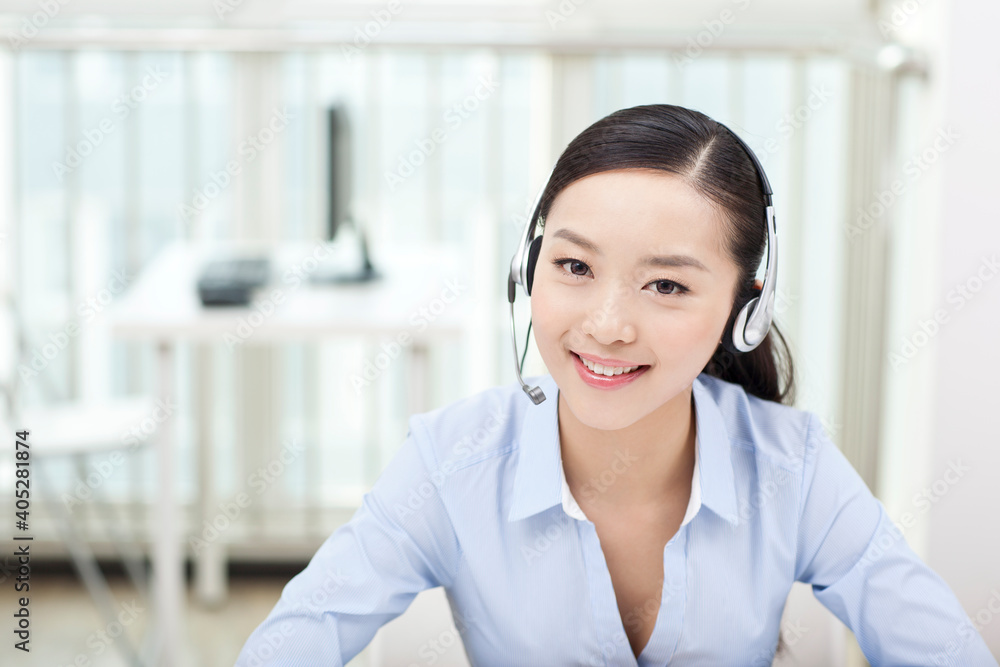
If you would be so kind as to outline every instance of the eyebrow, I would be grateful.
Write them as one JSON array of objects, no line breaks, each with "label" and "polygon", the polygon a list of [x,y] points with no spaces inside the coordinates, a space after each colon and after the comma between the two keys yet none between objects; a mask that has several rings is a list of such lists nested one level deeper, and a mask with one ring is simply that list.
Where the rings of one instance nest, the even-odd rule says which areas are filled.
[{"label": "eyebrow", "polygon": [[[664,256],[646,256],[640,260],[640,264],[659,267],[693,267],[710,273],[709,269],[702,263],[693,257],[686,255],[675,255]],[[602,254],[598,247],[592,242],[567,228],[560,228],[554,232],[553,238],[563,238],[599,256]]]}]

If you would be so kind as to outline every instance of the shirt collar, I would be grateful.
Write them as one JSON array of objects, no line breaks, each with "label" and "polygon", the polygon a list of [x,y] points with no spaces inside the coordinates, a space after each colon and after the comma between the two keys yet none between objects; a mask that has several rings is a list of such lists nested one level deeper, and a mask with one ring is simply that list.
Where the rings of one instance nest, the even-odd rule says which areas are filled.
[{"label": "shirt collar", "polygon": [[[527,395],[522,400],[528,401],[518,437],[518,461],[513,487],[513,498],[508,520],[516,521],[563,503],[564,474],[560,454],[558,426],[558,388],[550,374],[533,379],[546,395],[546,400],[538,405],[531,404]],[[694,472],[698,483],[692,485],[692,495],[682,525],[691,520],[701,503],[733,525],[738,524],[734,475],[728,434],[722,413],[702,378],[710,377],[701,374],[691,383],[696,415],[696,463]],[[694,498],[696,487],[699,497]]]}]

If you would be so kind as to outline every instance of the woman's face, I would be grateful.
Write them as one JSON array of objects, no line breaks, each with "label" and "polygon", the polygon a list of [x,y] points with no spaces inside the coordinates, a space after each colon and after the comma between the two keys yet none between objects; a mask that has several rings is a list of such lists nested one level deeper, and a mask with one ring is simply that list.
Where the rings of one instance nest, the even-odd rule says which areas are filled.
[{"label": "woman's face", "polygon": [[[739,269],[723,252],[721,214],[710,202],[675,175],[660,170],[632,169],[595,173],[569,184],[554,200],[544,224],[542,247],[535,268],[530,302],[534,334],[541,357],[575,416],[590,427],[608,430],[623,429],[656,410],[686,389],[703,369],[717,347],[731,309]],[[649,366],[632,381],[614,388],[596,388],[580,377],[581,364],[574,353]],[[661,258],[660,263],[646,261],[655,257]]]}]

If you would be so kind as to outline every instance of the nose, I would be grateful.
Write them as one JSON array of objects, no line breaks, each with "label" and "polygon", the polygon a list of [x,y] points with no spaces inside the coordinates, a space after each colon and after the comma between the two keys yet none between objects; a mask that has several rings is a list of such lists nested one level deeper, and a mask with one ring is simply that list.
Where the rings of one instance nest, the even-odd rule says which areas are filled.
[{"label": "nose", "polygon": [[618,343],[630,343],[635,341],[636,332],[630,307],[631,301],[627,288],[623,281],[615,281],[605,290],[601,291],[600,301],[587,309],[581,328],[582,333],[591,337],[602,345],[610,347]]}]

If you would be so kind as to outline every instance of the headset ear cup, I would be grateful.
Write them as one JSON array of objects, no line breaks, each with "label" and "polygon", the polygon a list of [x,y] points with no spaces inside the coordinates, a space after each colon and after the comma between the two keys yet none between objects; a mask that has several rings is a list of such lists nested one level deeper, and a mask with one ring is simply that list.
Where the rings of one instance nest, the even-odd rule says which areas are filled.
[{"label": "headset ear cup", "polygon": [[[751,301],[760,296],[762,289],[755,284],[751,289],[751,294],[746,299],[738,301],[731,312],[723,333],[722,340],[723,347],[729,352],[734,355],[746,354],[734,345],[734,335],[742,336],[744,332],[735,332],[734,329],[740,313]],[[747,313],[747,317],[742,320],[744,324],[752,313],[752,309]],[[755,308],[760,303],[759,301],[751,308]]]},{"label": "headset ear cup", "polygon": [[738,314],[743,305],[742,301],[732,309],[728,320],[723,332],[722,339],[722,345],[724,349],[734,355],[742,354],[735,346],[733,341],[734,331],[734,325]]},{"label": "headset ear cup", "polygon": [[539,236],[532,241],[528,251],[528,259],[526,269],[526,291],[530,297],[533,281],[533,276],[535,267],[541,247],[543,237]]}]

